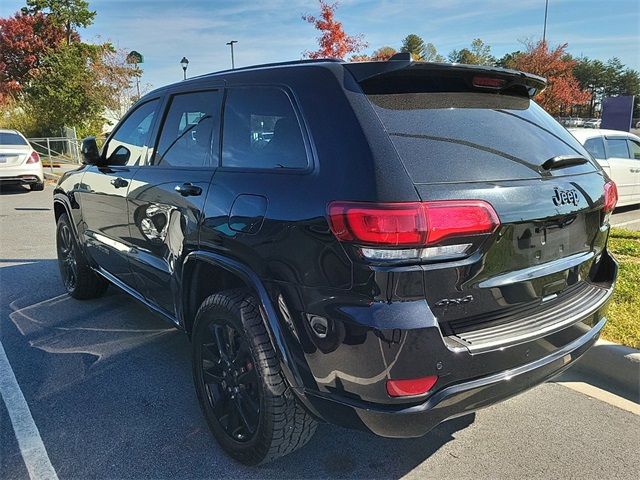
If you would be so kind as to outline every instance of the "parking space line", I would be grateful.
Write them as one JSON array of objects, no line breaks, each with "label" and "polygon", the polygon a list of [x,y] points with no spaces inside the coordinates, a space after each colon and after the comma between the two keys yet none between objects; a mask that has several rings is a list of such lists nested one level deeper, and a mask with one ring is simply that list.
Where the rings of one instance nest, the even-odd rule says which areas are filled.
[{"label": "parking space line", "polygon": [[0,396],[4,400],[25,465],[32,480],[59,480],[51,463],[39,432],[10,364],[3,346],[0,341]]},{"label": "parking space line", "polygon": [[640,223],[640,219],[636,219],[632,220],[619,223],[612,224],[612,226],[617,227],[628,225],[636,223]]},{"label": "parking space line", "polygon": [[574,381],[557,381],[556,383],[589,396],[596,399],[604,402],[637,415],[640,415],[640,405],[624,398],[584,382]]}]

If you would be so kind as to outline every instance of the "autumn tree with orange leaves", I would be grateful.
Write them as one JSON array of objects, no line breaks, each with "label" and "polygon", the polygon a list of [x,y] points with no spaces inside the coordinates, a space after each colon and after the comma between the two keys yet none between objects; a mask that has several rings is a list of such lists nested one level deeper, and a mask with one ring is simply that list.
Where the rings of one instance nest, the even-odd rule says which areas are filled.
[{"label": "autumn tree with orange leaves", "polygon": [[549,113],[556,116],[566,112],[571,106],[588,103],[591,97],[590,93],[581,89],[579,82],[573,75],[573,71],[576,61],[572,60],[566,53],[567,43],[560,45],[550,51],[546,42],[542,41],[537,43],[530,43],[526,45],[526,51],[518,54],[512,58],[508,67],[541,76],[547,79],[548,85],[541,93],[536,96],[536,101]]},{"label": "autumn tree with orange leaves", "polygon": [[314,59],[325,58],[334,58],[343,59],[349,54],[355,53],[367,47],[362,35],[352,36],[346,34],[343,28],[342,23],[336,20],[335,15],[338,3],[329,4],[322,0],[320,0],[320,16],[306,15],[302,16],[303,20],[313,25],[318,30],[323,33],[318,37],[319,49],[311,52],[307,51],[303,55],[308,58]]}]

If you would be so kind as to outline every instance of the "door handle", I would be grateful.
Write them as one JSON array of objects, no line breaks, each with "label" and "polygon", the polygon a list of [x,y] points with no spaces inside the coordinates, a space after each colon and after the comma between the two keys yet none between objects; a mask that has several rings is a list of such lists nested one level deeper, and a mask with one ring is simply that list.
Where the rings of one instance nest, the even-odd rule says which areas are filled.
[{"label": "door handle", "polygon": [[181,185],[177,185],[175,188],[175,191],[185,197],[188,196],[199,196],[202,192],[202,188],[187,182]]},{"label": "door handle", "polygon": [[118,177],[118,178],[113,179],[109,182],[116,188],[123,188],[128,186],[129,182],[126,180],[122,178]]}]

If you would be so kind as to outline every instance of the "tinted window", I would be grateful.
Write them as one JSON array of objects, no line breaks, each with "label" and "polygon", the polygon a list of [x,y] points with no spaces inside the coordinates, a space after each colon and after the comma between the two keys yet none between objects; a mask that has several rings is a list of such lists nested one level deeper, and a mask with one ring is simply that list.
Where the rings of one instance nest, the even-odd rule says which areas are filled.
[{"label": "tinted window", "polygon": [[204,91],[175,95],[172,99],[170,107],[162,127],[154,164],[183,167],[199,167],[212,164],[211,163],[213,132],[219,132],[219,91]]},{"label": "tinted window", "polygon": [[281,89],[266,87],[232,89],[228,91],[224,112],[224,124],[222,162],[222,166],[266,169],[277,168],[306,168],[308,164],[301,130],[292,105],[287,95]]},{"label": "tinted window", "polygon": [[629,152],[626,139],[622,138],[607,138],[607,143],[608,157],[625,158],[629,158]]},{"label": "tinted window", "polygon": [[[520,179],[525,178],[539,178],[539,167],[547,160],[558,155],[589,156],[583,146],[565,129],[528,97],[476,92],[446,92],[434,91],[423,93],[373,94],[368,96],[414,182],[419,183]],[[559,175],[567,175],[596,170],[596,166],[590,163],[574,167],[569,167],[553,173]]]},{"label": "tinted window", "polygon": [[142,156],[146,145],[148,145],[150,131],[153,124],[159,101],[153,100],[137,107],[125,120],[118,128],[106,146],[106,155],[107,163],[113,165],[136,165],[143,161]]},{"label": "tinted window", "polygon": [[628,144],[629,150],[631,153],[630,157],[636,159],[640,160],[640,143],[637,142],[633,140],[628,140]]},{"label": "tinted window", "polygon": [[606,157],[604,146],[604,143],[602,137],[597,137],[586,140],[584,147],[596,158],[605,159]]},{"label": "tinted window", "polygon": [[0,132],[0,145],[28,145],[25,139],[21,136],[15,133],[7,132]]}]

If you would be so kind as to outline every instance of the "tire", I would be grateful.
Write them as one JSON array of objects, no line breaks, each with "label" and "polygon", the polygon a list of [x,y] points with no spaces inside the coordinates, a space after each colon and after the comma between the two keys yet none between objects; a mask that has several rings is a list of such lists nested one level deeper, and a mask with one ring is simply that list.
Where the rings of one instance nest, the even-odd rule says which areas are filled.
[{"label": "tire", "polygon": [[285,380],[275,352],[267,333],[256,299],[245,289],[236,289],[212,295],[203,302],[197,313],[192,335],[192,353],[194,382],[201,408],[211,431],[222,448],[233,458],[248,466],[265,463],[290,453],[306,444],[314,434],[317,424],[298,401]]},{"label": "tire", "polygon": [[65,212],[58,219],[56,231],[56,245],[58,257],[58,263],[62,281],[69,295],[74,298],[79,299],[89,299],[96,298],[104,294],[109,284],[107,280],[100,276],[91,269],[86,259],[79,246],[72,229],[68,216]]},{"label": "tire", "polygon": [[44,182],[40,182],[36,183],[29,184],[31,192],[32,191],[43,191],[45,187],[45,186]]}]

